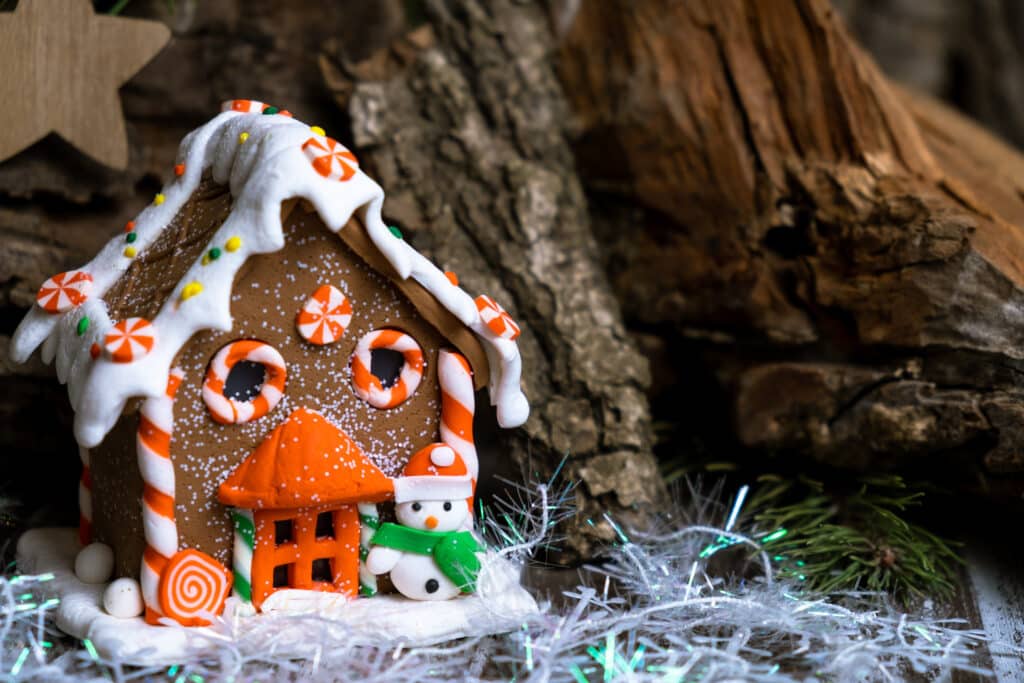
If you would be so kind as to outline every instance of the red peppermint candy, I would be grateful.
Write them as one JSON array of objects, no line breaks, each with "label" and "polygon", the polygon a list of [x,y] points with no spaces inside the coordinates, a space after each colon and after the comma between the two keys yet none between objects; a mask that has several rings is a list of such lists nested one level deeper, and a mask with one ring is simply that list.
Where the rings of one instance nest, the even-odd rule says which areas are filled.
[{"label": "red peppermint candy", "polygon": [[338,142],[329,137],[314,136],[310,138],[303,144],[302,148],[307,157],[311,160],[314,168],[320,175],[329,180],[347,181],[355,175],[355,170],[358,166],[358,161],[354,154]]},{"label": "red peppermint candy", "polygon": [[520,328],[511,316],[489,296],[481,295],[474,300],[481,318],[496,336],[514,341],[520,334]]},{"label": "red peppermint candy", "polygon": [[87,299],[92,290],[93,282],[91,275],[83,271],[75,270],[55,275],[44,282],[37,294],[36,301],[37,305],[47,312],[53,314],[63,313],[84,303]]},{"label": "red peppermint candy", "polygon": [[299,333],[307,341],[316,345],[326,345],[338,340],[344,333],[352,319],[352,307],[346,296],[332,285],[326,284],[320,286],[308,299],[298,314],[296,322]]},{"label": "red peppermint candy", "polygon": [[142,358],[150,352],[154,345],[156,333],[152,324],[144,318],[134,317],[119,321],[105,337],[104,342],[104,349],[111,360],[118,363],[129,363]]}]

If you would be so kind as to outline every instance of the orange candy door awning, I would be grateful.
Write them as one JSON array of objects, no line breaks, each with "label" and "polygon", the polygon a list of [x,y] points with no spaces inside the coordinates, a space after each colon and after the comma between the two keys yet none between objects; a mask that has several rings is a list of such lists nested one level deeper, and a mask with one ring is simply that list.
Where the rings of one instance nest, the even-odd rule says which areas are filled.
[{"label": "orange candy door awning", "polygon": [[218,489],[218,498],[223,504],[246,509],[284,509],[365,502],[378,502],[393,498],[393,485],[390,479],[366,457],[358,446],[343,432],[314,411],[299,408],[267,436],[251,455],[236,467]]}]

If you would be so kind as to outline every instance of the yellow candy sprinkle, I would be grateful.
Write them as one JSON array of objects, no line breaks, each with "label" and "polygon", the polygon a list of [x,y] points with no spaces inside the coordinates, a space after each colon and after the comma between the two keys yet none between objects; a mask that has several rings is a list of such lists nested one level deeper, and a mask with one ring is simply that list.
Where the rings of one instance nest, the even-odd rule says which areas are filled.
[{"label": "yellow candy sprinkle", "polygon": [[210,259],[208,255],[204,255],[201,261],[202,265],[206,266],[210,263]]},{"label": "yellow candy sprinkle", "polygon": [[165,195],[161,194],[157,194],[154,199],[154,204],[157,205],[161,205],[165,200]]},{"label": "yellow candy sprinkle", "polygon": [[202,284],[196,281],[194,281],[189,283],[182,289],[180,297],[182,301],[184,301],[197,295],[202,292],[203,288]]},{"label": "yellow candy sprinkle", "polygon": [[324,136],[326,134],[325,133],[324,129],[318,126],[312,126],[311,129],[312,132],[318,135]]},{"label": "yellow candy sprinkle", "polygon": [[225,249],[230,252],[234,252],[240,249],[242,242],[239,236],[234,236],[229,238],[225,244]]},{"label": "yellow candy sprinkle", "polygon": [[123,255],[129,258],[132,258],[136,256],[137,252],[136,248],[132,246],[129,246],[124,249]]},{"label": "yellow candy sprinkle", "polygon": [[241,144],[245,143],[249,136],[249,132],[244,132],[239,135],[239,144]]}]

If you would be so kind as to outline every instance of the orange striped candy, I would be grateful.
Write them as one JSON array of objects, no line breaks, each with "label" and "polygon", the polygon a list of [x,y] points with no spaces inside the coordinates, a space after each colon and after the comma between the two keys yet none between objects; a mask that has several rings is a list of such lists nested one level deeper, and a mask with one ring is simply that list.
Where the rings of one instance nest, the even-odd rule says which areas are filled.
[{"label": "orange striped candy", "polygon": [[315,136],[310,138],[303,144],[302,148],[306,155],[311,161],[314,168],[320,175],[329,180],[347,181],[354,176],[358,161],[353,153],[332,138],[324,136]]},{"label": "orange striped candy", "polygon": [[156,334],[155,327],[145,318],[134,317],[126,319],[115,324],[111,332],[107,333],[104,340],[104,349],[108,357],[116,363],[129,363],[140,359],[148,354],[154,346]]},{"label": "orange striped candy", "polygon": [[[286,364],[280,353],[268,344],[253,340],[241,340],[227,344],[212,358],[202,389],[202,396],[213,419],[220,424],[240,424],[258,419],[275,408],[283,395],[286,378]],[[241,360],[261,364],[265,371],[264,381],[257,395],[248,401],[228,397],[224,393],[227,378],[232,368]]]},{"label": "orange striped candy", "polygon": [[242,113],[261,113],[264,108],[268,106],[261,102],[253,100],[236,99],[223,102],[221,106],[221,111],[234,111]]},{"label": "orange striped candy", "polygon": [[[385,328],[368,333],[359,342],[351,360],[353,390],[358,396],[376,408],[385,409],[393,408],[401,404],[415,392],[422,377],[424,365],[423,351],[412,337],[397,330]],[[372,353],[373,349],[389,349],[402,353],[404,362],[398,378],[390,387],[384,387],[380,379],[372,373]]]},{"label": "orange striped candy", "polygon": [[170,560],[161,575],[159,586],[159,596],[160,606],[164,614],[185,626],[205,626],[212,623],[211,617],[221,613],[232,584],[232,574],[218,561],[205,553],[192,549],[177,552]]},{"label": "orange striped candy", "polygon": [[496,302],[488,296],[480,295],[475,300],[478,311],[482,320],[496,336],[514,341],[520,334],[521,330],[512,317]]},{"label": "orange striped candy", "polygon": [[[271,105],[254,100],[237,99],[223,102],[221,106],[221,111],[235,111],[241,113],[262,113],[271,108]],[[271,112],[281,116],[292,117],[293,115],[286,110],[279,110]]]},{"label": "orange striped candy", "polygon": [[92,276],[84,271],[74,270],[58,274],[46,280],[38,291],[36,299],[37,305],[48,313],[54,314],[63,313],[84,303],[91,292],[93,284]]},{"label": "orange striped candy", "polygon": [[337,341],[344,333],[352,318],[352,308],[348,299],[335,286],[326,284],[320,286],[310,297],[297,315],[296,324],[301,337],[314,345],[325,345]]}]

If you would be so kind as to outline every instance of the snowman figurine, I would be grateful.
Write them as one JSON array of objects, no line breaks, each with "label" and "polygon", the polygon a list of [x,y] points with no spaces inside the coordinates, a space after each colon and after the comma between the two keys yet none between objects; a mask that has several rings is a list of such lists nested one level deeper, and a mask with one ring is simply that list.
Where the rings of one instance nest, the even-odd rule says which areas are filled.
[{"label": "snowman figurine", "polygon": [[447,444],[435,443],[417,452],[407,463],[402,476],[394,479],[397,523],[383,523],[371,539],[371,548],[365,563],[368,570],[374,574],[390,573],[391,582],[401,594],[413,600],[447,600],[474,590],[481,563],[477,555],[484,550],[471,531],[470,503],[466,500],[472,496],[474,483],[463,460]]}]

